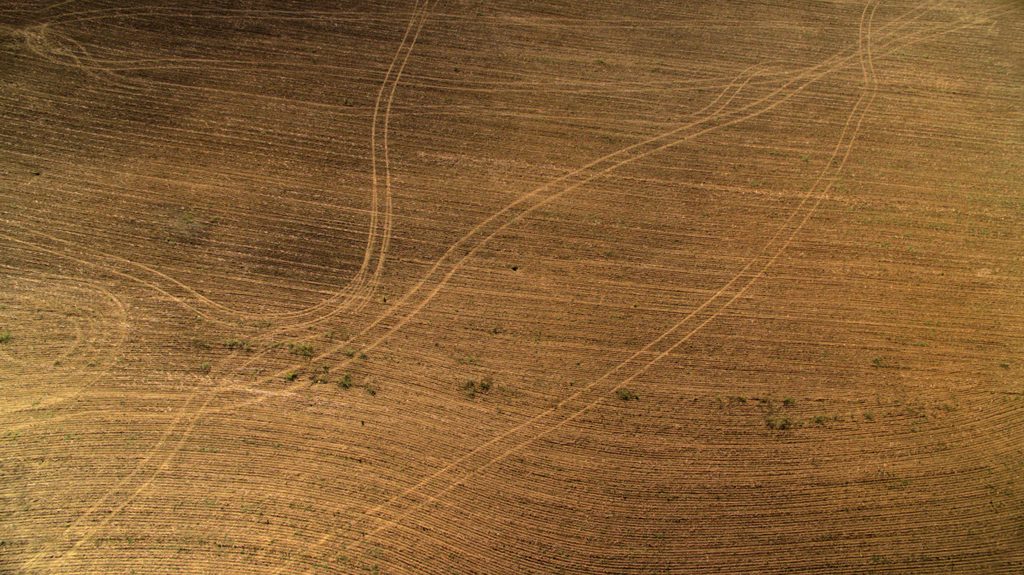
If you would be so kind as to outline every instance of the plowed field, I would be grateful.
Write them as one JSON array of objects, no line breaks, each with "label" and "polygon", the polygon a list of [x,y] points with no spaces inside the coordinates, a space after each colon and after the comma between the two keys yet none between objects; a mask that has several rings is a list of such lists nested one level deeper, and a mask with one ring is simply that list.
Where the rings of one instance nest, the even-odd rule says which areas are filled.
[{"label": "plowed field", "polygon": [[688,2],[405,0],[400,2],[184,1],[154,3],[78,0],[0,3],[0,574],[187,574],[1024,574],[1024,5],[1015,0]]}]

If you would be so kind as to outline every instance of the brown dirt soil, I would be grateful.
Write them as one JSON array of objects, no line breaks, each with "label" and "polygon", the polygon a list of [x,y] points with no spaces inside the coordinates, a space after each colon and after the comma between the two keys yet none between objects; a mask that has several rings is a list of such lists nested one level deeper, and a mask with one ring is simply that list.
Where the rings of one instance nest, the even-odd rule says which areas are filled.
[{"label": "brown dirt soil", "polygon": [[1024,572],[1024,70],[1024,5],[1014,0],[672,2],[409,0],[382,3],[70,0],[0,3],[0,573],[23,574],[889,574],[1016,574]]}]

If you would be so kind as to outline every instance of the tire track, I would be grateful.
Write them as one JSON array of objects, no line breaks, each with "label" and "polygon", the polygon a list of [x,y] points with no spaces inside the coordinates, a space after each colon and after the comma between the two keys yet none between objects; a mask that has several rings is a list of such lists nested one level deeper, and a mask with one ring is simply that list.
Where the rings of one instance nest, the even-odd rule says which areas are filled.
[{"label": "tire track", "polygon": [[[831,189],[850,156],[866,114],[878,90],[871,46],[871,23],[879,0],[870,0],[863,10],[859,27],[857,56],[861,64],[864,86],[847,120],[829,161],[801,202],[763,248],[761,254],[753,258],[714,295],[660,336],[580,391],[559,402],[556,406],[496,437],[389,500],[367,511],[366,516],[372,516],[421,491],[432,481],[453,470],[463,468],[462,474],[434,494],[423,493],[424,498],[410,504],[405,511],[393,518],[376,516],[381,525],[366,533],[342,549],[347,550],[390,527],[395,526],[416,511],[436,501],[475,475],[578,417],[604,400],[607,394],[598,385],[626,368],[643,354],[655,352],[658,345],[676,335],[693,319],[699,323],[606,391],[614,392],[645,373],[658,362],[691,338],[749,290],[779,258],[812,216]],[[471,459],[522,431],[526,437],[493,455],[480,457],[481,461],[474,464]],[[571,410],[564,416],[558,413],[576,399],[587,399],[585,395],[597,395],[579,407]],[[326,533],[314,546],[318,548],[334,537],[335,533]],[[828,182],[815,196],[815,191],[822,182]],[[768,249],[782,238],[774,252]],[[700,315],[706,309],[711,310],[703,320]],[[717,308],[713,305],[717,300],[724,301]],[[529,432],[531,427],[538,427],[537,431]],[[283,566],[272,573],[281,573]],[[735,283],[740,287],[730,291]]]},{"label": "tire track", "polygon": [[[834,184],[850,155],[862,122],[877,89],[873,66],[864,63],[871,60],[870,39],[870,24],[880,0],[869,0],[862,13],[858,36],[858,51],[864,78],[864,87],[845,123],[843,130],[829,160],[801,201],[765,245],[757,256],[753,258],[711,297],[659,336],[582,389],[559,401],[556,405],[486,442],[464,456],[382,504],[368,510],[365,515],[376,518],[381,524],[342,548],[347,551],[390,528],[398,525],[417,511],[439,500],[456,488],[488,468],[577,418],[604,400],[608,394],[624,387],[647,371],[700,331],[747,291],[777,260],[815,212]],[[402,500],[425,490],[431,482],[463,467],[463,472],[434,494],[426,494],[393,518],[377,515]],[[610,388],[604,383],[645,355],[657,353]],[[670,340],[695,319],[698,323],[664,349],[657,351],[658,345]],[[508,439],[515,442],[492,455],[485,455],[491,447],[499,448]],[[335,535],[327,532],[314,546],[319,549]],[[575,400],[584,400],[582,407],[567,409]],[[704,320],[699,320],[704,309],[713,309]],[[773,252],[769,248],[780,238],[784,238]],[[742,284],[730,297],[730,289],[734,284]],[[815,191],[824,180],[828,183],[815,195]],[[739,282],[752,269],[757,269],[743,282]],[[715,309],[715,301],[723,298],[724,303]],[[803,210],[812,197],[811,208]],[[518,440],[514,437],[521,433],[526,436]],[[794,220],[797,224],[785,233]],[[868,102],[861,106],[869,92]],[[802,219],[796,216],[804,210]],[[478,455],[482,461],[474,463]],[[761,260],[760,268],[754,265]]]},{"label": "tire track", "polygon": [[[137,476],[144,466],[155,457],[159,449],[166,443],[181,421],[188,417],[189,422],[175,445],[163,455],[163,460],[150,476],[108,513],[101,522],[94,526],[78,539],[71,549],[55,560],[58,564],[70,558],[76,550],[115,517],[140,494],[145,491],[160,474],[168,468],[171,462],[187,441],[199,420],[204,414],[216,412],[207,409],[211,401],[216,398],[219,392],[237,388],[229,386],[222,386],[208,393],[204,401],[187,417],[185,413],[198,396],[198,391],[190,396],[181,409],[178,416],[170,424],[156,444],[130,474],[119,482],[100,499],[75,520],[59,538],[64,539],[70,531],[98,510],[115,491]],[[718,103],[720,99],[731,91],[731,95],[725,103],[720,106],[719,110],[727,106],[753,76],[751,72],[760,66],[755,65],[742,72],[706,109]],[[306,386],[303,382],[291,387],[289,391]],[[339,349],[355,338],[350,338],[347,342],[340,344]],[[281,373],[291,372],[291,367]],[[32,561],[27,565],[33,565],[37,561]],[[267,398],[262,395],[258,398]]]},{"label": "tire track", "polygon": [[[273,314],[263,313],[247,313],[230,308],[205,296],[185,283],[144,264],[97,250],[82,247],[48,234],[22,227],[26,231],[38,234],[85,252],[91,256],[103,258],[138,268],[184,291],[188,296],[172,296],[183,305],[189,297],[197,302],[185,306],[211,321],[230,326],[233,322],[257,319],[294,320],[293,324],[281,325],[282,329],[307,326],[325,318],[316,314],[329,307],[335,307],[327,318],[342,313],[350,304],[366,305],[357,301],[360,296],[368,297],[373,293],[362,289],[371,266],[378,283],[383,266],[382,254],[374,251],[389,248],[392,223],[390,181],[390,169],[387,145],[388,124],[396,90],[426,16],[427,3],[421,7],[417,4],[379,90],[375,103],[371,136],[372,187],[371,196],[371,217],[366,248],[360,269],[346,287],[314,305],[298,311]],[[121,79],[121,83],[132,90],[144,91],[146,86],[133,86],[122,77],[102,68],[84,65],[73,52],[54,48],[47,50],[45,38],[49,23],[36,26],[34,31],[25,31],[26,43],[35,54],[59,66],[66,63],[49,56],[50,52],[65,54],[74,61],[72,67],[82,70],[91,77],[101,80],[94,70],[99,70]],[[386,191],[384,203],[387,212],[382,215],[378,213],[380,204],[377,132],[382,132],[384,141]],[[75,39],[61,35],[65,41],[75,44],[84,53],[88,53]],[[384,127],[379,126],[382,104],[384,108]],[[419,24],[410,42],[410,35],[418,18]],[[394,68],[405,51],[396,74]],[[390,89],[384,103],[385,90],[390,82]],[[384,239],[379,241],[378,234],[384,234]],[[383,217],[383,224],[378,223]]]},{"label": "tire track", "polygon": [[[760,103],[769,102],[762,109],[724,121],[722,125],[707,127],[667,143],[660,141],[687,128],[707,123],[723,115],[724,105],[706,117],[603,157],[569,174],[558,178],[555,182],[570,180],[574,176],[581,176],[580,181],[568,184],[558,192],[550,194],[545,199],[498,224],[494,222],[520,204],[550,187],[550,183],[536,189],[477,226],[446,252],[446,256],[456,252],[456,248],[484,230],[489,223],[496,227],[473,247],[465,249],[459,259],[422,301],[383,334],[361,349],[370,351],[407,323],[434,298],[466,261],[502,230],[547,203],[620,166],[708,132],[758,116],[774,108],[808,87],[813,81],[839,69],[842,64],[856,56],[855,52],[846,56],[835,56],[805,71],[779,89],[742,107],[737,111],[746,111]],[[133,492],[118,509],[117,513],[147,487],[168,466],[170,461],[182,447],[203,414],[212,414],[261,403],[269,396],[261,395],[225,408],[206,410],[214,396],[210,395],[199,407],[179,441],[156,472]],[[322,361],[350,344],[393,314],[386,313],[354,337],[315,357],[311,361]],[[431,272],[401,299],[392,310],[399,308],[413,296],[440,267],[446,258],[442,257],[433,267]],[[264,382],[282,377],[294,368],[290,367],[260,380]],[[785,88],[801,79],[806,80],[788,93],[784,93]],[[307,385],[300,382],[285,389],[291,392]],[[609,163],[591,174],[583,175],[590,169]],[[245,391],[242,387],[228,387],[221,389]],[[347,366],[350,360],[342,360],[338,366]],[[821,68],[825,70],[814,74],[807,73]],[[771,97],[785,94],[772,103]],[[652,149],[633,152],[646,146]],[[738,89],[729,100],[735,99]],[[193,401],[191,397],[185,407]],[[734,111],[725,116],[735,115]]]},{"label": "tire track", "polygon": [[[437,293],[444,284],[445,283],[446,283],[448,278],[450,278],[452,274],[456,271],[457,271],[457,268],[453,268],[452,272],[450,273],[445,277],[443,282],[439,284],[431,294],[430,297],[431,297]],[[414,309],[413,312],[406,316],[405,321],[409,321],[407,320],[420,310],[429,300],[430,299],[427,299]],[[382,337],[381,339],[377,340],[377,342],[378,344],[380,340],[381,342],[384,336],[385,337],[391,333],[392,333],[404,324],[404,322],[395,327],[390,331],[383,336]],[[463,256],[461,260],[458,261],[465,261],[465,259],[474,254],[476,250],[474,249],[472,250],[471,250]],[[492,237],[498,232],[496,231],[500,231],[500,229],[493,232],[482,241],[485,241],[491,238]],[[838,67],[843,61],[846,61],[844,59],[840,59],[839,61],[834,64]],[[730,123],[736,123],[736,122],[746,118],[746,117],[735,120]],[[649,153],[652,153],[661,149],[665,149],[663,148],[659,148],[654,150],[653,150]],[[577,187],[583,183],[584,183],[591,180],[588,179],[581,183],[576,186]],[[614,169],[614,167],[619,167],[617,166],[622,164],[618,164],[608,169]],[[523,215],[525,214],[521,214],[514,219],[517,219]],[[478,226],[478,229],[484,229],[483,226]],[[758,112],[758,114],[763,113],[768,110],[763,110],[765,111]],[[592,179],[594,178],[592,177],[598,177],[599,174],[589,178]],[[533,206],[535,207],[531,209],[532,212],[532,209],[537,209],[535,208],[540,206],[539,205],[537,206]],[[492,221],[491,219],[484,223],[488,223]],[[402,301],[408,301],[408,299],[407,298]],[[413,293],[417,290],[413,290],[414,291],[409,293]],[[420,285],[424,285],[422,281]],[[706,131],[704,132],[699,132],[702,133],[706,133]],[[239,406],[235,406],[236,409]],[[436,268],[438,266],[435,266],[435,270]],[[753,117],[751,116],[746,116],[749,117]],[[626,160],[629,161],[633,161],[631,160]],[[429,279],[429,275],[428,278],[426,279]],[[823,72],[822,76],[824,74]],[[803,86],[806,87],[806,86],[807,85]],[[778,103],[774,104],[777,105],[777,104]],[[515,220],[510,220],[513,221]],[[381,322],[376,322],[379,323]]]},{"label": "tire track", "polygon": [[[385,88],[397,61],[406,45],[410,30],[418,17],[419,23],[412,37],[390,89],[384,112],[384,123],[382,129],[384,142],[385,198],[384,196],[385,212],[381,226],[381,240],[377,242],[378,181],[376,155],[376,138],[378,115],[378,110],[375,110],[371,143],[373,150],[373,187],[371,235],[367,243],[367,250],[362,268],[357,280],[352,301],[358,300],[363,295],[363,306],[379,283],[392,230],[392,207],[390,169],[387,144],[388,125],[391,106],[403,71],[426,19],[429,3],[424,3],[423,8],[414,14],[414,18],[409,23],[383,83],[378,93],[377,106],[379,108]],[[123,479],[65,529],[60,538],[62,539],[83,520],[91,515],[120,487],[135,476],[165,442],[180,420],[182,413],[167,429],[156,446],[149,453],[130,475]],[[365,289],[362,284],[366,283],[366,274],[374,258],[371,252],[378,243],[380,245],[372,278]],[[94,533],[98,528],[103,526],[133,499],[129,498],[119,507],[105,518],[103,522],[88,533]],[[78,540],[62,559],[69,557],[82,544],[91,539],[88,534]],[[199,412],[217,395],[218,390],[213,390]],[[35,564],[42,552],[25,563],[27,567]],[[334,315],[344,310],[344,302],[329,314]],[[183,412],[196,396],[196,392],[186,401]],[[12,241],[32,245],[17,238],[9,237]],[[257,358],[250,358],[242,367],[251,364]],[[310,324],[322,321],[321,317],[306,323]],[[161,470],[171,460],[169,458],[162,463]],[[279,328],[275,333],[281,332],[285,328]],[[7,235],[0,233],[0,238]],[[77,260],[83,263],[88,263],[83,260]]]}]

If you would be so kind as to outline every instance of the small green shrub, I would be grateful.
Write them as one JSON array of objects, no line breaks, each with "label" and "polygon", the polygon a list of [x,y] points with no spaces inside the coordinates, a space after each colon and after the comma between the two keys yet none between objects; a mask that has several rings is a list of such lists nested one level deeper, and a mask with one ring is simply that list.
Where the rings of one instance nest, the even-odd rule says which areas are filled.
[{"label": "small green shrub", "polygon": [[777,430],[787,430],[800,427],[800,422],[787,417],[769,417],[765,420],[767,428]]},{"label": "small green shrub", "polygon": [[293,370],[285,375],[283,379],[287,381],[292,382],[296,380],[300,374],[298,370]]},{"label": "small green shrub", "polygon": [[625,401],[630,401],[639,400],[639,396],[632,390],[628,388],[620,388],[616,390],[616,395],[620,400]]},{"label": "small green shrub", "polygon": [[0,344],[5,344],[11,341],[12,337],[12,333],[8,330],[0,330]]},{"label": "small green shrub", "polygon": [[784,398],[783,403],[784,407],[794,407],[796,404],[796,400],[791,397],[788,397]]},{"label": "small green shrub", "polygon": [[245,339],[232,339],[225,342],[224,345],[227,349],[234,350],[238,350],[247,352],[251,352],[253,348],[251,342]]},{"label": "small green shrub", "polygon": [[875,416],[872,412],[868,411],[863,414],[865,420],[871,422],[875,420]]},{"label": "small green shrub", "polygon": [[288,346],[289,352],[295,355],[310,358],[314,355],[314,349],[312,345],[304,343],[289,343]]},{"label": "small green shrub", "polygon": [[198,371],[203,374],[208,374],[210,373],[212,369],[212,365],[208,362],[203,362],[205,363],[200,364],[198,368]]},{"label": "small green shrub", "polygon": [[329,376],[328,378],[329,366],[327,365],[321,365],[320,367],[312,372],[310,377],[312,384],[325,384],[329,383]]},{"label": "small green shrub", "polygon": [[494,382],[492,376],[486,376],[479,380],[468,380],[462,384],[461,388],[463,392],[469,399],[473,399],[479,394],[485,394],[490,392],[494,386]]},{"label": "small green shrub", "polygon": [[338,384],[342,389],[348,389],[352,387],[353,383],[351,375],[346,373],[342,377]]}]

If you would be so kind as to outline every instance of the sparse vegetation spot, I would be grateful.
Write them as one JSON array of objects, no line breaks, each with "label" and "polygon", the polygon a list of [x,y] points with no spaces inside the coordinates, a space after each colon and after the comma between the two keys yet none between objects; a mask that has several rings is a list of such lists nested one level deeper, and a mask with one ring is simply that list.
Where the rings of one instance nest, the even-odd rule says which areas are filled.
[{"label": "sparse vegetation spot", "polygon": [[831,419],[830,417],[823,415],[816,415],[812,420],[813,423],[818,426],[823,426],[827,424]]},{"label": "sparse vegetation spot", "polygon": [[352,378],[350,374],[346,373],[341,378],[338,385],[343,389],[348,389],[352,387],[353,383]]},{"label": "sparse vegetation spot", "polygon": [[346,357],[351,358],[355,357],[356,353],[355,349],[347,348],[343,351],[343,353]]},{"label": "sparse vegetation spot", "polygon": [[766,425],[769,429],[778,430],[787,430],[799,427],[801,426],[800,421],[792,419],[788,417],[781,417],[771,416],[766,418]]},{"label": "sparse vegetation spot", "polygon": [[368,383],[365,387],[366,392],[370,395],[372,396],[376,396],[378,392],[377,388],[373,385]]},{"label": "sparse vegetation spot", "polygon": [[295,355],[310,358],[314,355],[314,349],[312,345],[304,343],[289,343],[288,346],[289,352]]},{"label": "sparse vegetation spot", "polygon": [[329,366],[325,364],[326,365],[322,365],[310,374],[311,384],[325,384],[329,383]]},{"label": "sparse vegetation spot", "polygon": [[469,399],[473,399],[479,394],[485,394],[491,391],[494,385],[493,377],[486,376],[479,380],[468,380],[464,383],[463,383],[461,388],[463,392]]},{"label": "sparse vegetation spot", "polygon": [[874,368],[882,369],[883,368],[890,368],[894,367],[894,363],[886,357],[877,356],[872,359],[871,364]]},{"label": "sparse vegetation spot", "polygon": [[368,360],[368,355],[365,353],[359,353],[359,359],[364,361]]},{"label": "sparse vegetation spot", "polygon": [[1010,367],[1010,363],[1008,362],[1001,362],[998,366],[1004,369],[1009,369]]},{"label": "sparse vegetation spot", "polygon": [[627,388],[620,388],[616,390],[616,395],[620,400],[625,401],[630,401],[639,400],[639,396],[632,390]]},{"label": "sparse vegetation spot", "polygon": [[296,380],[300,374],[301,373],[297,370],[293,370],[285,375],[283,379],[287,381],[291,382]]},{"label": "sparse vegetation spot", "polygon": [[796,404],[796,400],[791,397],[788,397],[784,398],[783,403],[784,407],[794,407]]},{"label": "sparse vegetation spot", "polygon": [[198,370],[200,373],[207,374],[211,372],[212,367],[210,363],[208,362],[204,362],[199,365]]},{"label": "sparse vegetation spot", "polygon": [[863,414],[863,416],[865,420],[870,422],[875,420],[875,416],[872,412],[868,411]]},{"label": "sparse vegetation spot", "polygon": [[5,344],[10,342],[12,338],[12,333],[7,330],[0,330],[0,344]]},{"label": "sparse vegetation spot", "polygon": [[251,352],[253,348],[251,342],[245,339],[232,339],[225,342],[224,345],[227,349],[234,350],[238,350],[247,352]]}]

